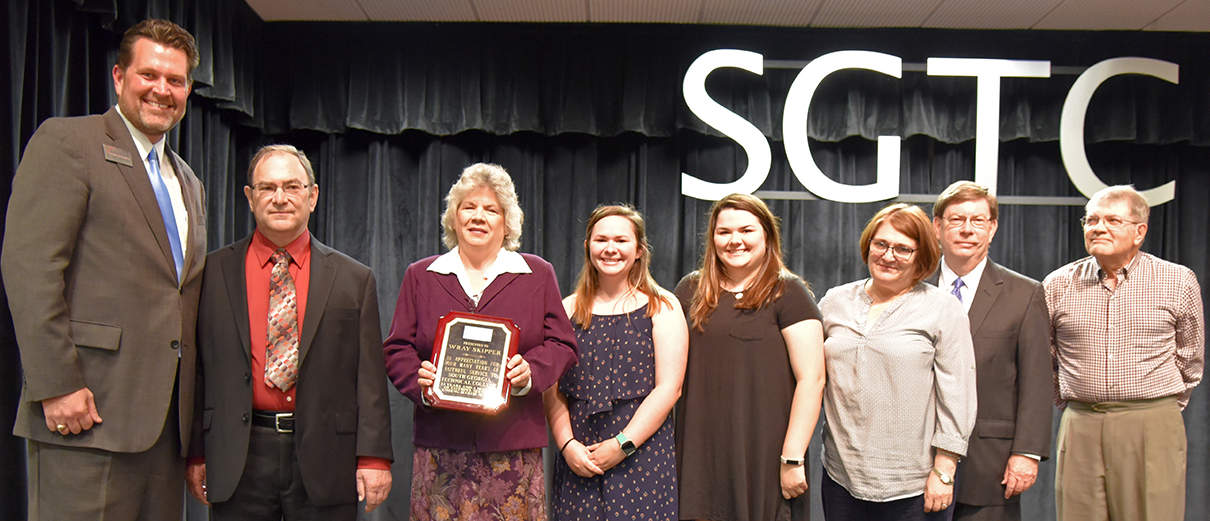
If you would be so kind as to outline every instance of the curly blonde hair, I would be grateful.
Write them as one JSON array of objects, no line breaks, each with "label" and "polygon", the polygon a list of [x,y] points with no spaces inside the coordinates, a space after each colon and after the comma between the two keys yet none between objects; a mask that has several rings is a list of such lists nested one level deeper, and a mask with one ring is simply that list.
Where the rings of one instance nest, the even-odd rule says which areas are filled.
[{"label": "curly blonde hair", "polygon": [[445,200],[446,208],[442,217],[443,235],[443,242],[447,248],[452,249],[458,245],[456,226],[457,220],[456,216],[457,210],[466,196],[477,189],[483,187],[491,188],[503,211],[503,220],[505,228],[503,247],[510,251],[517,251],[520,247],[520,240],[524,218],[511,177],[504,168],[497,164],[477,163],[464,168],[460,177],[451,187]]}]

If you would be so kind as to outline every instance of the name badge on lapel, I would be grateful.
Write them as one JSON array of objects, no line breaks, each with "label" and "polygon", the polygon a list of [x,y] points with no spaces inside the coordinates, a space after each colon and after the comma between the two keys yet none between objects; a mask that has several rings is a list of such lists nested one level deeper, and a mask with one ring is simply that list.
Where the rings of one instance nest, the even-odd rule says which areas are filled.
[{"label": "name badge on lapel", "polygon": [[105,159],[108,161],[124,165],[128,167],[133,167],[133,160],[131,154],[125,150],[115,146],[107,144],[103,144],[102,146]]}]

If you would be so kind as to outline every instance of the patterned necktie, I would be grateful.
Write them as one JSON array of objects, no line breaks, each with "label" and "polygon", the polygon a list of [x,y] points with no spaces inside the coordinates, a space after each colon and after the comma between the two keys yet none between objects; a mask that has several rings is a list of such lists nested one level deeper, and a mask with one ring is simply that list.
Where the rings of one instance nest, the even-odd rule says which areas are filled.
[{"label": "patterned necktie", "polygon": [[158,156],[153,148],[147,157],[151,176],[154,180],[152,186],[164,223],[175,265],[179,282],[182,274],[183,264],[183,251],[173,207],[169,193],[160,171]]},{"label": "patterned necktie", "polygon": [[297,377],[299,333],[295,283],[289,272],[290,255],[283,249],[277,249],[272,256],[274,266],[271,273],[264,382],[267,386],[279,388],[284,392],[294,385]]},{"label": "patterned necktie", "polygon": [[965,284],[960,277],[955,279],[951,293],[962,303],[963,300],[960,289],[965,286]]}]

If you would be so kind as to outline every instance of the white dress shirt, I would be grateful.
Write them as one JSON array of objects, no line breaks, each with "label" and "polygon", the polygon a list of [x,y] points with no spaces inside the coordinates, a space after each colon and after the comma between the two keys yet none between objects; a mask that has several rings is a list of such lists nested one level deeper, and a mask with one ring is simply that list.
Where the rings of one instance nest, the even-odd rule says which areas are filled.
[{"label": "white dress shirt", "polygon": [[[977,289],[988,260],[986,256],[968,273],[961,276],[964,285],[959,291],[961,295],[961,301],[965,311],[969,313],[972,301],[977,293]],[[946,264],[944,256],[941,263],[938,285],[940,289],[952,294],[954,281],[960,277]]]},{"label": "white dress shirt", "polygon": [[151,150],[155,149],[159,162],[160,175],[167,189],[173,210],[182,252],[182,258],[188,258],[188,244],[189,218],[184,202],[180,184],[171,163],[166,156],[165,147],[165,141],[162,137],[157,143],[152,144],[145,134],[135,128],[122,112],[120,107],[116,107],[118,112],[129,131],[133,139],[150,181],[154,187],[156,183],[147,158]]}]

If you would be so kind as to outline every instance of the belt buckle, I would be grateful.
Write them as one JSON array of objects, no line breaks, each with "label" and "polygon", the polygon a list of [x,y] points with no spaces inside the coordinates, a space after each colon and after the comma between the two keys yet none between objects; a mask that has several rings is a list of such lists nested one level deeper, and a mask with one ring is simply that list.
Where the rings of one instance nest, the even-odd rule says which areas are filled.
[{"label": "belt buckle", "polygon": [[283,413],[274,413],[274,427],[277,433],[293,433],[294,431],[293,427],[287,428],[282,427],[282,420],[288,420],[293,421],[293,413],[289,412]]},{"label": "belt buckle", "polygon": [[1095,402],[1090,405],[1090,409],[1094,411],[1094,412],[1103,413],[1109,412],[1108,408],[1103,404],[1099,402]]}]

